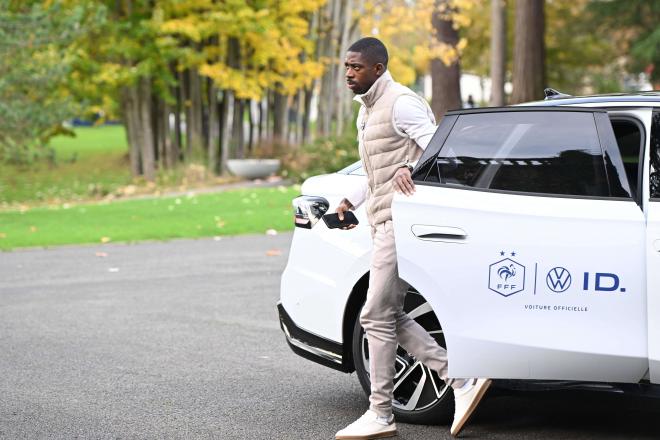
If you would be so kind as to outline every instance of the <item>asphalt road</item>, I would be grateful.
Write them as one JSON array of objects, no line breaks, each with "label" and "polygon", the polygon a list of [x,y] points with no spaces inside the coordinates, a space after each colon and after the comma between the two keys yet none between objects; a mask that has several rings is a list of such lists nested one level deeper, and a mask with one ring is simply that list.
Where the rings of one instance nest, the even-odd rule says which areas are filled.
[{"label": "asphalt road", "polygon": [[[0,253],[0,438],[15,439],[157,439],[332,439],[336,431],[362,414],[368,403],[354,375],[341,374],[298,357],[290,351],[279,328],[275,306],[279,292],[279,276],[285,265],[291,234],[127,245],[82,246]],[[500,395],[495,391],[488,396],[462,436],[467,439],[648,439],[660,437],[660,401],[590,393],[567,393]],[[400,439],[449,439],[448,427],[400,425]]]}]

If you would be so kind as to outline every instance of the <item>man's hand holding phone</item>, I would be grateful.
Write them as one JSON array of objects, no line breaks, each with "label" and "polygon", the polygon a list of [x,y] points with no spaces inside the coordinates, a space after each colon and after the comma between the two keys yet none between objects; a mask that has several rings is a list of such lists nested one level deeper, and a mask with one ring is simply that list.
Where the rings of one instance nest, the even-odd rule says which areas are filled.
[{"label": "man's hand holding phone", "polygon": [[[345,218],[344,213],[348,212],[353,209],[353,205],[348,200],[344,198],[339,204],[335,212],[337,214],[339,222],[344,222]],[[349,230],[357,226],[357,221],[355,218],[355,223],[351,223],[344,226],[339,227],[344,230]]]}]

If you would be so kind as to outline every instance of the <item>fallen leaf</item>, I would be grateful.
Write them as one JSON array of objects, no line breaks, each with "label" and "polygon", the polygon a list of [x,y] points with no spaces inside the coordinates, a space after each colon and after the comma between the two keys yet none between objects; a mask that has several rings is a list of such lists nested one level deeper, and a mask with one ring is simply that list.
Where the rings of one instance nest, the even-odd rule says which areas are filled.
[{"label": "fallen leaf", "polygon": [[109,237],[101,237],[100,241],[102,242],[100,243],[107,243],[111,241],[111,238]]},{"label": "fallen leaf", "polygon": [[34,226],[30,226],[30,232],[34,233],[38,231],[38,228]]},{"label": "fallen leaf", "polygon": [[105,252],[96,252],[95,256],[96,255],[98,257],[106,257],[109,255]]},{"label": "fallen leaf", "polygon": [[214,241],[221,241],[222,239],[222,237],[220,236],[215,236],[213,237]]},{"label": "fallen leaf", "polygon": [[271,249],[266,252],[267,257],[268,256],[280,256],[282,253],[282,251],[278,249]]},{"label": "fallen leaf", "polygon": [[279,235],[275,229],[269,229],[266,231],[266,235],[273,236]]},{"label": "fallen leaf", "polygon": [[0,239],[3,239],[7,237],[6,233],[0,232]]}]

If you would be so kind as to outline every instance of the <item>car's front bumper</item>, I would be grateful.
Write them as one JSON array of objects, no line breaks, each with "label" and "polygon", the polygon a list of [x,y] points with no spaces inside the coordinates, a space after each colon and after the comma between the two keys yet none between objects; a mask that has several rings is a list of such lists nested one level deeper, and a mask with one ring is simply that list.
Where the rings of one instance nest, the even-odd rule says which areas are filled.
[{"label": "car's front bumper", "polygon": [[291,318],[284,308],[280,301],[277,305],[279,316],[280,325],[286,337],[287,342],[292,350],[297,354],[307,359],[328,367],[344,372],[350,372],[354,370],[353,365],[346,365],[351,362],[343,357],[343,348],[342,344],[327,339],[306,331],[298,327]]}]

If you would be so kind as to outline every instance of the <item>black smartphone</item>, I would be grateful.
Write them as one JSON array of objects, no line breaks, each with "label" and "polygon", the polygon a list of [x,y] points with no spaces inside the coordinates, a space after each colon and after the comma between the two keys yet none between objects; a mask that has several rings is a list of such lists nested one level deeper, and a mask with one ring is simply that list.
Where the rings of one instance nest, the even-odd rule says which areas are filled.
[{"label": "black smartphone", "polygon": [[345,211],[344,214],[344,220],[340,221],[337,213],[332,213],[323,215],[323,219],[325,223],[329,229],[342,228],[351,225],[355,225],[360,224],[352,211]]}]

